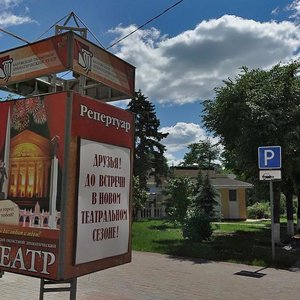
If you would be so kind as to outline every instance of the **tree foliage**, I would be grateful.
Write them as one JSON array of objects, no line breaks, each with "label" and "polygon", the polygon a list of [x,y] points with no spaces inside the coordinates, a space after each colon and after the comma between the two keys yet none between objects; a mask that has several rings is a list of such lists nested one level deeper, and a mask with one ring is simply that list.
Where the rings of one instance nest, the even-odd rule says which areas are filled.
[{"label": "tree foliage", "polygon": [[201,242],[210,238],[213,232],[213,231],[211,223],[211,219],[206,213],[201,210],[196,209],[192,209],[187,212],[183,226],[183,237],[192,240],[192,241]]},{"label": "tree foliage", "polygon": [[155,106],[143,95],[141,91],[138,91],[128,105],[128,110],[135,114],[135,148],[134,167],[133,171],[134,175],[139,177],[140,185],[142,188],[147,189],[147,180],[149,176],[153,175],[157,183],[159,183],[160,177],[167,174],[168,169],[167,162],[164,156],[165,146],[161,144],[161,140],[167,137],[168,133],[162,133],[159,131],[160,121],[156,118]]},{"label": "tree foliage", "polygon": [[220,149],[218,148],[218,144],[213,144],[210,139],[206,138],[208,139],[202,140],[201,140],[197,143],[193,143],[187,146],[189,150],[184,156],[182,165],[184,166],[188,166],[196,164],[200,169],[209,169],[217,166],[215,162],[220,156]]},{"label": "tree foliage", "polygon": [[143,189],[140,184],[139,179],[138,177],[134,176],[133,177],[133,197],[132,205],[133,209],[132,210],[133,214],[132,218],[133,220],[136,219],[136,218],[138,211],[144,207],[148,199],[148,195],[147,190]]},{"label": "tree foliage", "polygon": [[218,207],[218,203],[216,200],[217,193],[215,189],[212,185],[208,175],[205,175],[203,179],[202,178],[201,172],[199,172],[198,178],[198,182],[197,184],[198,188],[192,200],[193,207],[197,210],[199,211],[203,211],[205,214],[211,218],[215,218],[215,209],[217,205]]},{"label": "tree foliage", "polygon": [[211,224],[212,218],[216,217],[215,216],[215,207],[219,203],[215,200],[216,196],[216,192],[211,183],[209,179],[208,174],[203,178],[201,170],[199,170],[196,183],[194,185],[193,195],[192,195],[190,208],[187,210],[186,215],[184,219],[183,226],[183,236],[193,241],[201,242],[210,238],[213,232]]},{"label": "tree foliage", "polygon": [[189,177],[185,177],[175,177],[170,179],[167,186],[165,190],[165,194],[167,195],[166,204],[166,211],[169,218],[172,222],[183,224],[186,214],[188,208],[189,208],[194,189],[194,185]]},{"label": "tree foliage", "polygon": [[224,147],[225,160],[226,164],[238,174],[245,173],[248,178],[257,178],[257,148],[262,145],[281,145],[283,156],[283,167],[291,170],[291,166],[293,161],[297,160],[295,154],[299,153],[300,133],[300,124],[299,120],[300,114],[300,81],[297,75],[299,64],[295,62],[288,65],[277,65],[268,71],[258,69],[249,71],[246,67],[242,69],[242,73],[237,76],[235,81],[229,80],[225,81],[224,86],[216,89],[216,97],[215,101],[210,100],[204,102],[204,115],[203,117],[205,126],[219,137]]},{"label": "tree foliage", "polygon": [[299,188],[300,154],[300,95],[299,62],[292,62],[285,65],[278,64],[268,71],[259,69],[249,70],[244,66],[241,72],[234,80],[228,79],[222,87],[216,88],[216,99],[204,101],[204,114],[203,118],[205,126],[219,138],[224,148],[224,154],[225,166],[230,168],[236,173],[253,182],[257,180],[258,175],[257,164],[257,150],[258,146],[277,145],[282,146],[282,171],[283,177],[282,184],[278,183],[274,186],[274,201],[276,217],[275,222],[279,222],[278,208],[281,188],[286,191],[293,189],[295,185]]}]

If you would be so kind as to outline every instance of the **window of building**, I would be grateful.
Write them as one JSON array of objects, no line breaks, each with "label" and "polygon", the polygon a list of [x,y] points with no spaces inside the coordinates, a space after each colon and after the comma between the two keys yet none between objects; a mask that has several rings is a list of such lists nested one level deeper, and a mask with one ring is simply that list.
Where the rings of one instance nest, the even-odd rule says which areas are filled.
[{"label": "window of building", "polygon": [[235,190],[229,190],[229,201],[237,201],[237,191]]}]

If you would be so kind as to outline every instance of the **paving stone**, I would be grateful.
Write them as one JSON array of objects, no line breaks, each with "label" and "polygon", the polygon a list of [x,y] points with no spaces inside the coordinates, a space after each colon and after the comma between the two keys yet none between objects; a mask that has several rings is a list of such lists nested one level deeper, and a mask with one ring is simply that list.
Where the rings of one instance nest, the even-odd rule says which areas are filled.
[{"label": "paving stone", "polygon": [[[83,276],[78,279],[76,300],[203,300],[222,300],[226,299],[235,300],[283,300],[296,299],[300,292],[300,274],[294,267],[293,271],[268,268],[263,269],[259,267],[228,263],[178,258],[165,255],[141,252],[133,252],[133,259],[131,263]],[[5,272],[4,276],[0,279],[1,299],[6,300],[30,300],[39,299],[39,292],[40,280],[36,278]],[[69,292],[60,292],[58,293],[46,293],[43,300],[69,300]]]}]

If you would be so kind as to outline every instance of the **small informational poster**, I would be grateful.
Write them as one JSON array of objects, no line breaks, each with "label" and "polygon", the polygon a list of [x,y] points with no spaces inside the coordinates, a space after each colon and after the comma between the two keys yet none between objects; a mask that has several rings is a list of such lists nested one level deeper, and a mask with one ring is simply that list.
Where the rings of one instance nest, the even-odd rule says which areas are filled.
[{"label": "small informational poster", "polygon": [[123,254],[128,252],[129,243],[130,227],[129,197],[130,187],[130,149],[128,148],[102,143],[84,139],[80,140],[80,168],[78,192],[77,238],[75,263],[79,264]]},{"label": "small informational poster", "polygon": [[9,200],[1,200],[0,203],[0,223],[2,224],[19,225],[19,217],[20,211],[18,205],[16,205],[13,201]]}]

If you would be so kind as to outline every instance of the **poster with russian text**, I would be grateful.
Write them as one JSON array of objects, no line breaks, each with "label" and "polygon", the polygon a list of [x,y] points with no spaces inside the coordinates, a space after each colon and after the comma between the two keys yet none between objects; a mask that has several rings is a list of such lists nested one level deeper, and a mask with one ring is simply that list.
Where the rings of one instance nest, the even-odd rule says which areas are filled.
[{"label": "poster with russian text", "polygon": [[73,51],[74,55],[73,60],[73,70],[78,73],[86,76],[124,93],[130,97],[134,97],[134,87],[135,69],[133,66],[117,57],[107,51],[76,35],[74,36],[74,47]]},{"label": "poster with russian text", "polygon": [[61,223],[61,175],[63,171],[63,162],[65,131],[66,92],[54,95],[40,96],[17,100],[13,100],[0,103],[0,247],[0,269],[6,271],[44,278],[56,279],[59,266],[59,243]]},{"label": "poster with russian text", "polygon": [[48,74],[58,73],[63,71],[68,67],[67,63],[67,59],[68,35],[64,34],[40,41],[27,45],[0,53],[0,84],[3,85],[11,84],[17,82],[23,81],[29,78],[34,78]]},{"label": "poster with russian text", "polygon": [[130,183],[130,149],[123,147],[102,143],[84,139],[80,140],[80,169],[78,193],[77,237],[75,263],[79,264],[110,257],[123,254],[128,252],[129,245],[130,223],[129,201]]}]

